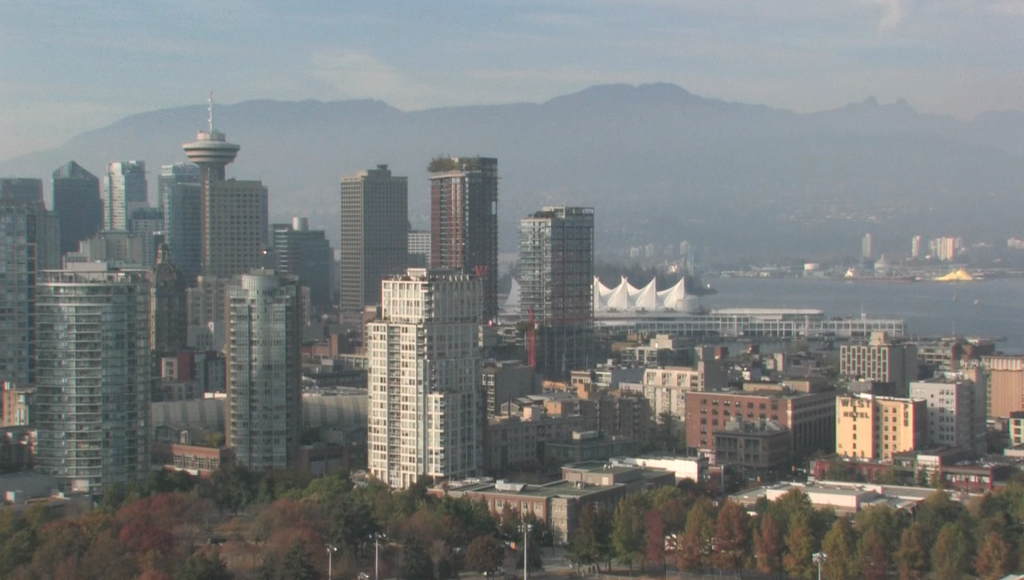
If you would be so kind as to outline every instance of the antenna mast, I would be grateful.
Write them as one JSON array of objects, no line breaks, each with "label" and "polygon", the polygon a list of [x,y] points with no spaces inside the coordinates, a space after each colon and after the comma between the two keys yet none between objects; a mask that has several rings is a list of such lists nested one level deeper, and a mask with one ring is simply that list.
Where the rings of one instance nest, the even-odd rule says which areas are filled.
[{"label": "antenna mast", "polygon": [[208,120],[209,132],[212,133],[213,131],[213,94],[212,89],[209,94],[208,101]]}]

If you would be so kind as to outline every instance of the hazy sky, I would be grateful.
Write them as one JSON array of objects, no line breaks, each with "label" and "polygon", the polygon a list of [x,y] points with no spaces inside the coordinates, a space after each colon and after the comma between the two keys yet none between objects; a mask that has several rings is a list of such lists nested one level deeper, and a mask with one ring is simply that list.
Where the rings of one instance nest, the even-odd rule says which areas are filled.
[{"label": "hazy sky", "polygon": [[1024,109],[1024,0],[483,0],[474,2],[301,0],[289,2],[238,0],[91,1],[0,0],[0,159],[55,145],[84,130],[100,127],[126,115],[157,108],[202,102],[211,88],[218,102],[235,102],[256,98],[333,100],[372,97],[406,110],[439,106],[543,100],[599,83],[672,82],[700,95],[807,111],[835,108],[874,95],[886,103],[905,96],[918,110],[967,118],[986,109]]}]

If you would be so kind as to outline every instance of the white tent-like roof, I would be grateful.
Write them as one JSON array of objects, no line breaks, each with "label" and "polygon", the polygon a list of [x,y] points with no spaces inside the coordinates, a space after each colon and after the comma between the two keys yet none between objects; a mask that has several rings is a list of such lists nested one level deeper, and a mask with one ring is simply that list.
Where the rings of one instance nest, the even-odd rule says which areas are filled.
[{"label": "white tent-like roof", "polygon": [[594,305],[594,312],[620,311],[624,312],[635,311],[682,311],[692,308],[692,299],[687,305],[687,296],[684,278],[670,288],[659,291],[656,286],[656,282],[653,278],[644,288],[637,288],[632,286],[624,276],[621,280],[620,284],[613,288],[608,288],[595,276],[593,297]]}]

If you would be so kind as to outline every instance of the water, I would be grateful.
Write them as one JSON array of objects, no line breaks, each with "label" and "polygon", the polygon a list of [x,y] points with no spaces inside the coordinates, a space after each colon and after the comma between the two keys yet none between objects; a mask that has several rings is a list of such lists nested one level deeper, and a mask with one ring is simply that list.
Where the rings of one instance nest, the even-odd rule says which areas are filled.
[{"label": "water", "polygon": [[906,321],[908,333],[917,336],[949,336],[955,333],[960,336],[1003,337],[1007,340],[997,344],[997,349],[1006,352],[1024,352],[1024,279],[1000,279],[967,283],[934,283],[926,282],[906,283],[850,282],[826,280],[800,279],[711,278],[704,280],[717,290],[718,294],[701,297],[700,302],[705,308],[762,307],[817,308],[829,316],[858,316],[863,312],[871,318],[901,318]]}]

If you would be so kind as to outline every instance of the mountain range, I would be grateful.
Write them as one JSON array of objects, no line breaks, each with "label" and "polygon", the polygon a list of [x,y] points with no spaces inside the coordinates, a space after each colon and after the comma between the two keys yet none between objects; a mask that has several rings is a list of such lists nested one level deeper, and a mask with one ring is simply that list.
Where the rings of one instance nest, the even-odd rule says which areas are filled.
[{"label": "mountain range", "polygon": [[[1005,237],[1023,236],[1024,188],[1024,111],[986,112],[968,121],[920,113],[903,100],[885,106],[872,98],[834,110],[809,114],[701,97],[672,84],[601,85],[539,103],[452,107],[404,112],[376,99],[328,102],[255,100],[216,107],[216,126],[242,149],[228,173],[240,179],[262,179],[269,188],[272,220],[285,221],[293,215],[308,215],[312,226],[326,229],[331,239],[337,239],[339,178],[385,162],[395,174],[409,176],[410,217],[414,228],[429,228],[428,161],[438,155],[498,157],[501,182],[499,196],[500,235],[503,252],[515,252],[518,218],[544,205],[587,205],[596,208],[598,254],[607,257],[628,255],[630,247],[654,243],[660,250],[688,239],[707,260],[730,261],[793,257],[817,259],[859,254],[861,235],[871,231],[881,252],[908,253],[911,234],[963,236],[966,240],[1005,243]],[[147,161],[151,201],[155,197],[158,166],[186,160],[180,145],[193,139],[206,120],[205,104],[140,113],[75,137],[60,147],[0,161],[0,175],[47,178],[54,169],[71,159],[100,176],[108,161],[138,159]]]}]

